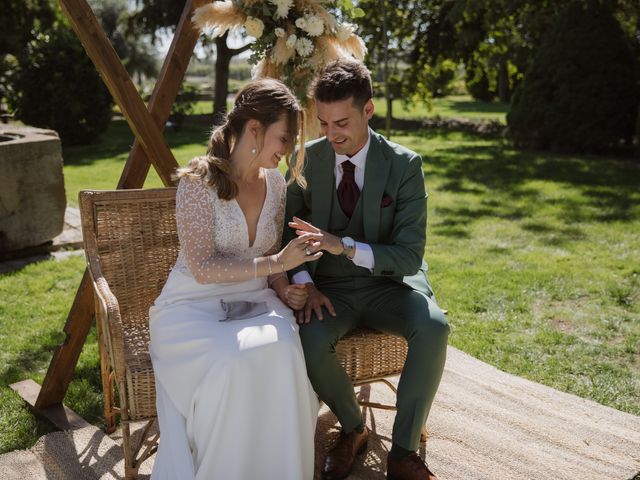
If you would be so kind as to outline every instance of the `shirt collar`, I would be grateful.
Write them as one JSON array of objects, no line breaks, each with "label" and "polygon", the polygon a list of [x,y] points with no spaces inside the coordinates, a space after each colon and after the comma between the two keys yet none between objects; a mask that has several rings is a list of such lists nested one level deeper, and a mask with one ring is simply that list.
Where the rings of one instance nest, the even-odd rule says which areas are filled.
[{"label": "shirt collar", "polygon": [[340,165],[345,161],[350,160],[355,166],[360,168],[364,168],[370,144],[371,135],[369,131],[368,134],[368,138],[366,143],[354,156],[350,157],[346,155],[338,154],[335,155],[336,159],[336,165]]}]

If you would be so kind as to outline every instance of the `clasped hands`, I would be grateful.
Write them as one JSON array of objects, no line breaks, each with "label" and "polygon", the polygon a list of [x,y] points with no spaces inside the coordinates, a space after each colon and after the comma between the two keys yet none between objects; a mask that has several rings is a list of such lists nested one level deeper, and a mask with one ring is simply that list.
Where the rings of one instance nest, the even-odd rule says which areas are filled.
[{"label": "clasped hands", "polygon": [[[313,255],[322,250],[335,255],[340,255],[344,249],[340,238],[322,230],[303,220],[294,216],[292,221],[287,224],[294,229],[298,237],[304,236],[308,239],[305,249],[307,255]],[[313,311],[319,320],[323,320],[323,314],[322,307],[326,308],[327,312],[332,316],[336,315],[335,310],[330,300],[316,288],[315,283],[307,283],[303,285],[291,285],[291,287],[303,287],[306,294],[306,302],[298,308],[295,308],[289,303],[295,311],[297,323],[301,324],[310,322]]]}]

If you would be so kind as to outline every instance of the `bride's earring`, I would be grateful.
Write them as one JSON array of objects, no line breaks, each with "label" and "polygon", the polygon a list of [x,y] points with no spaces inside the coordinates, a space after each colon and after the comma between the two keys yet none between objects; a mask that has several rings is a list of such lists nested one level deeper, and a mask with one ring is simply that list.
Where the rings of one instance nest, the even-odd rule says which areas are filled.
[{"label": "bride's earring", "polygon": [[255,155],[256,153],[256,148],[254,147],[251,151],[251,153]]}]

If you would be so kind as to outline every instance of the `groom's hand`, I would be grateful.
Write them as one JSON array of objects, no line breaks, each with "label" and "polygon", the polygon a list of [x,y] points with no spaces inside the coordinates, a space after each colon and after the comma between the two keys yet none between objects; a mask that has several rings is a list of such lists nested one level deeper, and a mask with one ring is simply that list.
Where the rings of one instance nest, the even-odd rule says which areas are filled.
[{"label": "groom's hand", "polygon": [[289,227],[293,228],[298,236],[306,235],[309,239],[309,250],[313,253],[324,250],[334,255],[341,255],[344,249],[340,237],[337,236],[324,231],[305,221],[295,216],[294,216],[292,221],[288,223]]},{"label": "groom's hand", "polygon": [[323,320],[323,316],[322,307],[326,308],[329,314],[334,317],[336,316],[335,310],[329,298],[320,292],[313,283],[306,283],[306,289],[308,296],[304,310],[300,310],[296,315],[298,323],[309,323],[313,312],[314,312],[319,320]]},{"label": "groom's hand", "polygon": [[292,310],[297,311],[303,309],[306,303],[308,297],[306,289],[306,285],[302,284],[291,284],[285,286],[282,290],[281,298]]}]

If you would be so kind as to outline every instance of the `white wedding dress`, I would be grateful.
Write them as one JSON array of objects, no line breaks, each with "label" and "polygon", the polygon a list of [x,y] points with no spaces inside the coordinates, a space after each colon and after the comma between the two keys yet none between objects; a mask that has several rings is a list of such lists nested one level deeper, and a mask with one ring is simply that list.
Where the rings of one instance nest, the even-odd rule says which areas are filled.
[{"label": "white wedding dress", "polygon": [[[280,245],[284,218],[285,182],[279,171],[263,169],[267,191],[257,227],[255,243],[250,245],[246,220],[237,200],[220,200],[213,188],[199,179],[181,178],[176,195],[176,217],[180,242],[179,256],[163,290],[150,310],[150,351],[156,379],[158,417],[161,436],[152,476],[152,480],[293,480],[312,479],[314,470],[314,437],[319,403],[307,377],[303,354],[293,313],[267,285],[266,278],[254,278],[253,258],[277,251]],[[249,319],[225,321],[220,299],[226,302],[238,301],[266,302],[268,312]]]}]

